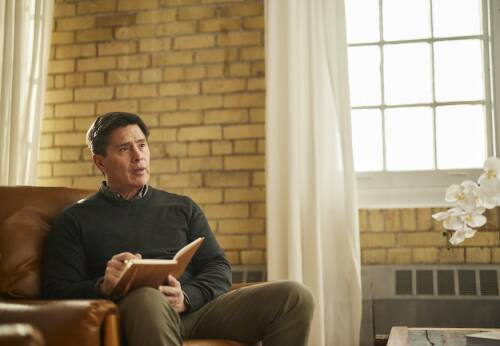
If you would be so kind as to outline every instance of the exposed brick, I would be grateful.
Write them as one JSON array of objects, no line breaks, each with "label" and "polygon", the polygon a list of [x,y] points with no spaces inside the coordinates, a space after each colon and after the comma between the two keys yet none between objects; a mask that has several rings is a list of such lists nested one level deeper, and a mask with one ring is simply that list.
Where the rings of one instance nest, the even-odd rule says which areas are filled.
[{"label": "exposed brick", "polygon": [[197,95],[200,91],[200,87],[198,82],[180,82],[176,83],[168,83],[160,84],[159,89],[159,93],[163,96],[170,96],[193,95]]},{"label": "exposed brick", "polygon": [[217,45],[222,47],[229,46],[253,46],[261,44],[261,32],[248,31],[242,32],[234,32],[222,33],[217,35]]},{"label": "exposed brick", "polygon": [[89,72],[91,73],[86,73],[85,79],[87,87],[88,86],[93,86],[104,85],[105,83],[105,76],[104,72]]},{"label": "exposed brick", "polygon": [[169,158],[170,159],[155,159],[151,160],[150,166],[151,172],[155,174],[164,173],[168,173],[177,172],[177,159],[173,159]]},{"label": "exposed brick", "polygon": [[412,263],[436,263],[438,262],[439,250],[438,248],[434,248],[428,247],[430,248],[416,248],[412,250],[413,252],[412,259],[413,257]]},{"label": "exposed brick", "polygon": [[187,156],[187,144],[185,143],[168,143],[165,148],[166,153],[168,157],[178,157]]},{"label": "exposed brick", "polygon": [[137,45],[135,42],[131,42],[113,41],[115,42],[101,43],[98,46],[98,54],[102,56],[113,55],[133,54],[137,52]]},{"label": "exposed brick", "polygon": [[401,248],[397,248],[399,249],[388,249],[387,252],[387,262],[391,264],[408,264],[412,262],[412,258],[411,256],[412,254],[411,249]]},{"label": "exposed brick", "polygon": [[244,47],[246,48],[241,48],[240,53],[240,59],[243,61],[265,60],[265,54],[264,47]]},{"label": "exposed brick", "polygon": [[73,130],[73,120],[71,119],[44,119],[42,123],[42,132],[62,132],[69,131]]},{"label": "exposed brick", "polygon": [[181,20],[189,20],[202,19],[211,18],[215,16],[215,7],[208,7],[194,6],[192,7],[182,7],[178,9],[178,19]]},{"label": "exposed brick", "polygon": [[233,236],[225,235],[219,235],[218,237],[217,235],[217,240],[220,245],[223,249],[247,249],[249,246],[249,241],[248,236],[242,235]]},{"label": "exposed brick", "polygon": [[120,27],[115,30],[115,35],[116,39],[121,40],[130,40],[139,38],[154,37],[155,35],[156,29],[155,25],[135,25],[137,26]]},{"label": "exposed brick", "polygon": [[96,55],[96,48],[95,44],[83,44],[79,45],[68,45],[60,46],[56,48],[56,59],[62,59],[80,57],[91,57]]},{"label": "exposed brick", "polygon": [[97,58],[92,58],[82,59],[78,60],[77,65],[77,71],[103,71],[113,69],[116,67],[116,57],[99,57]]},{"label": "exposed brick", "polygon": [[251,187],[253,188],[229,188],[225,189],[224,196],[224,202],[236,202],[259,201],[265,201],[265,189],[263,188]]},{"label": "exposed brick", "polygon": [[212,109],[219,108],[223,105],[223,100],[222,96],[216,95],[211,96],[207,95],[202,95],[198,96],[184,97],[180,99],[179,109],[184,110],[191,110]]},{"label": "exposed brick", "polygon": [[252,203],[251,206],[251,215],[252,217],[256,217],[265,218],[266,216],[266,204],[264,203]]},{"label": "exposed brick", "polygon": [[84,174],[92,174],[92,166],[91,162],[83,163],[77,162],[79,163],[57,163],[53,164],[53,176],[72,176]]},{"label": "exposed brick", "polygon": [[228,69],[226,64],[209,64],[211,65],[207,65],[207,77],[211,78],[215,78],[222,77],[228,75]]},{"label": "exposed brick", "polygon": [[360,232],[363,232],[368,231],[368,213],[366,209],[360,209],[358,210],[359,220],[359,226]]},{"label": "exposed brick", "polygon": [[118,111],[130,112],[134,113],[138,112],[138,102],[134,100],[111,100],[113,101],[101,102],[97,103],[97,114],[101,114]]},{"label": "exposed brick", "polygon": [[83,86],[85,82],[85,74],[83,73],[73,73],[71,74],[67,74],[63,77],[65,77],[65,85],[69,87],[72,87]]},{"label": "exposed brick", "polygon": [[48,163],[38,163],[37,166],[37,171],[38,177],[43,177],[43,178],[52,176],[52,164]]},{"label": "exposed brick", "polygon": [[260,265],[265,263],[265,259],[264,252],[259,250],[243,250],[245,251],[241,251],[241,263],[244,265]]},{"label": "exposed brick", "polygon": [[265,139],[262,139],[258,140],[257,148],[257,152],[263,154],[265,154],[266,144]]},{"label": "exposed brick", "polygon": [[361,254],[362,264],[366,265],[373,264],[383,264],[387,263],[387,251],[384,249],[362,249]]},{"label": "exposed brick", "polygon": [[498,229],[499,225],[498,218],[498,208],[493,208],[495,209],[486,210],[485,214],[484,214],[487,218],[486,229],[490,230],[494,230]]},{"label": "exposed brick", "polygon": [[402,229],[404,231],[413,231],[417,230],[416,219],[416,213],[415,209],[401,209]]},{"label": "exposed brick", "polygon": [[169,50],[171,49],[171,45],[172,39],[170,38],[144,38],[139,41],[139,48],[140,52],[159,52]]},{"label": "exposed brick", "polygon": [[159,187],[168,189],[172,187],[200,187],[202,184],[202,175],[199,173],[194,173],[190,174],[164,174],[159,177]]},{"label": "exposed brick", "polygon": [[123,26],[127,26],[135,24],[136,20],[136,16],[134,13],[130,14],[117,14],[113,13],[111,14],[101,15],[97,17],[96,22],[96,27],[108,27]]},{"label": "exposed brick", "polygon": [[54,45],[69,44],[74,43],[75,39],[75,33],[73,32],[53,32],[51,36],[51,44]]},{"label": "exposed brick", "polygon": [[417,225],[417,229],[420,231],[428,231],[432,230],[432,212],[430,208],[418,208],[420,209],[416,209]]},{"label": "exposed brick", "polygon": [[140,72],[138,71],[109,71],[107,74],[107,83],[112,85],[113,84],[119,84],[138,83],[140,80]]},{"label": "exposed brick", "polygon": [[368,217],[368,230],[371,231],[383,231],[385,227],[384,224],[384,218],[383,211],[379,209],[369,209],[368,211],[367,209]]},{"label": "exposed brick", "polygon": [[225,251],[225,255],[227,259],[230,263],[232,265],[238,265],[241,263],[239,253],[240,255],[239,251]]},{"label": "exposed brick", "polygon": [[264,76],[265,74],[265,63],[263,62],[253,62],[251,65],[251,75],[254,76]]},{"label": "exposed brick", "polygon": [[188,80],[193,80],[206,78],[206,70],[205,66],[196,66],[192,67],[186,67],[184,71],[185,73],[185,79]]},{"label": "exposed brick", "polygon": [[116,98],[139,98],[152,97],[157,96],[157,88],[156,84],[142,84],[138,85],[122,85],[116,87]]},{"label": "exposed brick", "polygon": [[180,159],[180,172],[201,171],[205,171],[218,170],[222,169],[222,159],[219,157],[201,157],[197,158],[184,158]]},{"label": "exposed brick", "polygon": [[205,143],[189,143],[188,148],[188,156],[192,157],[201,156],[208,156],[210,153],[210,147],[209,143],[203,142]]},{"label": "exposed brick", "polygon": [[235,92],[242,91],[246,89],[246,83],[244,79],[222,79],[218,80],[207,80],[203,82],[203,91],[205,94],[216,93],[222,93]]},{"label": "exposed brick", "polygon": [[236,125],[234,126],[229,126],[224,128],[223,137],[226,139],[253,138],[261,138],[265,137],[265,125]]},{"label": "exposed brick", "polygon": [[476,232],[475,236],[472,238],[466,240],[465,243],[468,246],[484,246],[497,247],[499,244],[499,234],[498,230],[490,231],[486,231],[483,230]]},{"label": "exposed brick", "polygon": [[205,206],[204,210],[208,218],[226,219],[229,218],[247,218],[249,215],[249,208],[248,204],[239,203],[233,204],[223,203],[225,204],[213,204]]},{"label": "exposed brick", "polygon": [[196,63],[201,64],[207,63],[226,62],[232,62],[238,60],[238,50],[235,48],[224,48],[222,49],[213,49],[201,50],[196,53],[195,59]]},{"label": "exposed brick", "polygon": [[257,151],[256,142],[257,144],[256,140],[242,140],[238,141],[235,141],[234,146],[234,152],[237,154],[255,154]]},{"label": "exposed brick", "polygon": [[62,90],[47,90],[45,93],[45,102],[49,104],[63,103],[68,102],[73,100],[73,90],[69,89],[70,90],[66,89]]},{"label": "exposed brick", "polygon": [[153,98],[149,99],[140,99],[140,112],[146,112],[162,111],[177,110],[177,100],[174,98]]},{"label": "exposed brick", "polygon": [[82,132],[82,133],[60,133],[55,134],[55,145],[58,146],[85,146],[86,144],[86,134]]},{"label": "exposed brick", "polygon": [[219,110],[209,111],[205,112],[205,122],[208,124],[221,124],[240,123],[244,123],[248,121],[248,111],[244,109],[233,109],[229,110]]},{"label": "exposed brick", "polygon": [[492,263],[500,263],[500,248],[493,248],[492,251]]},{"label": "exposed brick", "polygon": [[121,69],[134,69],[145,68],[149,66],[150,64],[150,56],[148,55],[142,54],[144,55],[131,55],[121,56],[117,58],[118,60],[118,68]]},{"label": "exposed brick", "polygon": [[220,220],[218,224],[219,224],[219,232],[221,233],[238,234],[245,233],[249,234],[262,233],[264,232],[265,224],[264,220],[260,219],[229,219],[225,220]]},{"label": "exposed brick", "polygon": [[160,0],[160,5],[168,7],[169,6],[181,6],[192,5],[201,3],[201,0]]},{"label": "exposed brick", "polygon": [[180,128],[178,136],[178,141],[187,141],[208,140],[214,140],[221,139],[222,135],[221,127],[217,126],[198,126],[194,127],[188,127]]},{"label": "exposed brick", "polygon": [[165,129],[160,128],[156,129],[151,129],[150,132],[149,141],[153,143],[156,142],[164,142],[175,141],[177,136],[177,130],[175,129]]},{"label": "exposed brick", "polygon": [[59,148],[50,148],[46,149],[40,149],[38,159],[39,162],[57,162],[61,160],[61,149]]},{"label": "exposed brick", "polygon": [[439,263],[464,263],[465,261],[465,253],[464,248],[443,248],[439,250]]},{"label": "exposed brick", "polygon": [[250,76],[251,74],[251,67],[249,63],[245,62],[236,62],[238,63],[233,63],[229,65],[229,75],[235,77],[243,77]]},{"label": "exposed brick", "polygon": [[59,89],[64,87],[64,76],[62,75],[55,75],[57,76],[52,76],[50,77],[55,77],[54,80],[54,84],[55,88],[59,88]]},{"label": "exposed brick", "polygon": [[64,187],[72,187],[72,179],[68,177],[64,178],[39,178],[41,177],[37,178],[36,185],[39,186],[45,186]]},{"label": "exposed brick", "polygon": [[259,16],[261,17],[244,18],[243,21],[243,28],[246,29],[261,29],[263,30],[265,26],[265,21],[263,16]]},{"label": "exposed brick", "polygon": [[224,95],[224,108],[231,108],[252,107],[261,107],[265,105],[265,93],[242,93],[240,94],[230,94]]},{"label": "exposed brick", "polygon": [[43,133],[40,136],[40,148],[45,148],[52,147],[53,145],[54,139],[53,134]]},{"label": "exposed brick", "polygon": [[446,246],[446,238],[441,235],[440,233],[436,232],[420,232],[418,233],[399,233],[397,237],[398,241],[398,245],[405,246],[410,246],[414,247],[419,246]]},{"label": "exposed brick", "polygon": [[465,249],[465,253],[466,263],[490,263],[491,261],[491,250],[490,248],[480,247],[470,247],[472,248],[467,248]]},{"label": "exposed brick", "polygon": [[54,12],[53,14],[54,18],[67,17],[74,17],[76,12],[76,6],[73,4],[69,4],[57,3],[55,4],[54,5]]},{"label": "exposed brick", "polygon": [[188,51],[183,51],[179,52],[167,52],[157,53],[152,56],[152,65],[155,66],[180,65],[188,65],[192,64],[193,60],[193,53]]},{"label": "exposed brick", "polygon": [[250,3],[242,3],[225,5],[221,7],[220,12],[220,16],[225,17],[237,17],[254,16],[258,16],[263,14],[263,6],[262,2],[252,2],[254,3],[248,2]]},{"label": "exposed brick", "polygon": [[69,104],[63,104],[55,106],[55,117],[64,117],[85,116],[90,116],[95,114],[95,107],[93,103],[73,103]]},{"label": "exposed brick", "polygon": [[385,221],[384,223],[384,227],[385,231],[392,232],[400,231],[401,229],[401,223],[400,210],[398,209],[385,209],[387,210],[383,210],[383,216]]},{"label": "exposed brick", "polygon": [[241,24],[241,20],[238,18],[217,18],[213,19],[208,19],[199,21],[199,32],[217,32],[236,31],[240,29]]},{"label": "exposed brick", "polygon": [[239,156],[233,155],[235,156],[229,156],[224,158],[224,168],[228,170],[238,170],[265,169],[265,157],[262,155],[237,155]]},{"label": "exposed brick", "polygon": [[252,173],[252,185],[255,186],[264,186],[266,183],[266,177],[265,172],[256,172]]},{"label": "exposed brick", "polygon": [[371,248],[376,247],[374,248],[383,247],[390,248],[396,246],[396,235],[391,233],[362,233],[360,239],[361,244],[361,248]]},{"label": "exposed brick", "polygon": [[175,21],[176,17],[176,13],[177,13],[175,9],[157,9],[150,11],[142,11],[137,14],[136,20],[138,24],[144,24],[161,23]]},{"label": "exposed brick", "polygon": [[58,61],[50,60],[48,66],[48,73],[50,74],[63,73],[73,72],[75,69],[75,61],[73,60],[56,60]]},{"label": "exposed brick", "polygon": [[154,69],[143,69],[141,72],[141,81],[145,83],[149,83],[158,82],[162,80],[162,70],[158,68]]},{"label": "exposed brick", "polygon": [[78,131],[87,131],[91,125],[95,120],[95,118],[93,117],[86,117],[84,118],[76,118],[74,119],[75,125],[75,130]]},{"label": "exposed brick", "polygon": [[98,1],[95,0],[91,1],[83,1],[79,2],[77,10],[78,14],[88,14],[103,13],[115,11],[116,7],[116,0],[102,0]]},{"label": "exposed brick", "polygon": [[81,152],[82,151],[78,148],[63,148],[62,151],[62,160],[65,161],[78,161],[82,159]]},{"label": "exposed brick", "polygon": [[99,187],[103,179],[101,175],[97,176],[75,177],[73,179],[73,187],[75,188],[91,190],[97,190]]},{"label": "exposed brick", "polygon": [[153,9],[157,9],[159,6],[159,1],[157,0],[139,0],[141,1],[133,0],[118,0],[118,11],[132,11],[136,10]]},{"label": "exposed brick", "polygon": [[93,100],[91,101],[105,100],[109,100],[113,98],[114,92],[112,87],[95,87],[91,88],[87,88],[75,89],[75,101],[86,101]]},{"label": "exposed brick", "polygon": [[162,24],[157,27],[157,35],[162,36],[174,36],[181,35],[192,34],[196,33],[197,29],[197,24],[195,20],[190,22],[177,22]]},{"label": "exposed brick", "polygon": [[247,88],[248,91],[264,91],[266,87],[265,86],[265,79],[263,78],[250,78],[252,79],[248,79]]},{"label": "exposed brick", "polygon": [[102,28],[93,30],[78,31],[76,34],[76,41],[79,42],[95,42],[108,41],[113,39],[113,34],[112,29],[108,28]]},{"label": "exposed brick", "polygon": [[222,191],[219,189],[203,189],[197,188],[199,189],[185,189],[184,192],[186,195],[191,197],[194,202],[198,203],[218,203],[222,202]]},{"label": "exposed brick", "polygon": [[229,141],[212,141],[211,144],[212,154],[215,155],[219,155],[228,154],[232,153],[232,143]]},{"label": "exposed brick", "polygon": [[57,31],[73,31],[85,29],[89,29],[95,27],[95,17],[91,16],[83,16],[79,17],[75,17],[57,19],[56,22]]},{"label": "exposed brick", "polygon": [[181,36],[174,39],[174,43],[173,47],[177,50],[207,48],[215,46],[215,37],[212,35],[194,35],[192,36]]},{"label": "exposed brick", "polygon": [[245,186],[249,186],[250,182],[250,174],[246,172],[214,172],[212,173],[206,173],[204,181],[206,186],[213,187],[230,187]]}]

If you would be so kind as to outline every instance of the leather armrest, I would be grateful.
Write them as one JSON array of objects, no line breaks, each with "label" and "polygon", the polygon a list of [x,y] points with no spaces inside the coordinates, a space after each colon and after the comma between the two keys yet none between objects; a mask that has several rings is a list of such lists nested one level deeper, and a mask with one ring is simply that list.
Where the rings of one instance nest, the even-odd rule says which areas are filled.
[{"label": "leather armrest", "polygon": [[18,323],[14,324],[10,324],[0,325],[0,346],[44,346],[44,340],[40,331],[36,328],[28,324],[23,324]]},{"label": "leather armrest", "polygon": [[101,327],[105,318],[110,315],[118,315],[118,308],[112,301],[104,300],[0,300],[0,324],[9,323],[28,323],[40,329],[44,337],[46,344],[51,346],[62,345],[71,345],[88,346],[99,345],[101,340]]}]

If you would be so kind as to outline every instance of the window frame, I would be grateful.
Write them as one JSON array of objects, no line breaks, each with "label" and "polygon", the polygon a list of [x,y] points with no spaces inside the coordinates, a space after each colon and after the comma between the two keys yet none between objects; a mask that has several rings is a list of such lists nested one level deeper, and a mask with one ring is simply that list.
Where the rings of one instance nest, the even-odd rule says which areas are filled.
[{"label": "window frame", "polygon": [[[452,184],[458,184],[465,180],[477,181],[482,169],[438,169],[426,171],[394,171],[360,172],[356,173],[358,189],[358,203],[360,208],[391,208],[414,207],[444,207],[450,205],[444,201],[445,189]],[[500,0],[482,0],[482,16],[483,34],[476,36],[482,38],[484,46],[485,101],[473,102],[469,104],[484,104],[486,117],[487,157],[494,155],[500,151],[500,141],[496,138],[500,133],[500,105],[493,100],[500,100],[500,33]],[[433,102],[430,106],[456,104],[455,102]],[[361,109],[374,108],[383,110],[384,105],[380,107],[353,107],[353,109]],[[379,18],[382,19],[382,0],[379,0]],[[448,39],[433,39],[427,41],[448,41]],[[381,34],[379,45],[385,43]],[[363,44],[354,44],[351,46],[359,46]],[[467,104],[465,101],[458,104]],[[493,57],[498,57],[497,62]]]}]

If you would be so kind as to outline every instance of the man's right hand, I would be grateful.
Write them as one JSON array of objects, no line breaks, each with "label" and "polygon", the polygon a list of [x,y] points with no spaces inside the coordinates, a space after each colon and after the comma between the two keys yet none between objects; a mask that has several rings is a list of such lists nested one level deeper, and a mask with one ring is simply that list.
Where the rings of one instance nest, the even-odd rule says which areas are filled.
[{"label": "man's right hand", "polygon": [[104,278],[100,285],[100,290],[102,295],[108,296],[117,283],[120,276],[126,265],[126,261],[133,259],[140,259],[142,255],[138,254],[133,254],[129,252],[124,252],[114,256],[108,261],[105,272]]}]

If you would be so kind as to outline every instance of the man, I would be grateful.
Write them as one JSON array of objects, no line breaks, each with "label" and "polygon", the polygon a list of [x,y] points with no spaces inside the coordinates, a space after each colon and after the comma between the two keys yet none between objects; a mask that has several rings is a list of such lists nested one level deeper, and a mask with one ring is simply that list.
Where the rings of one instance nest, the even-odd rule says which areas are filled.
[{"label": "man", "polygon": [[[150,131],[138,115],[114,111],[97,118],[86,134],[94,163],[104,175],[104,181],[96,194],[65,209],[56,219],[45,244],[43,269],[43,293],[46,298],[113,298],[119,306],[125,338],[129,345],[182,345],[182,339],[201,338],[213,338],[230,339],[250,343],[262,340],[264,345],[306,345],[313,311],[312,295],[303,285],[287,281],[261,284],[226,293],[231,285],[230,266],[217,242],[201,209],[188,197],[161,191],[147,185],[150,175],[150,153],[147,140]],[[168,284],[157,288],[139,288],[122,297],[109,296],[125,266],[125,261],[134,258],[172,257],[180,248],[200,236],[206,239],[195,254],[186,271],[179,280],[169,275]]]}]

